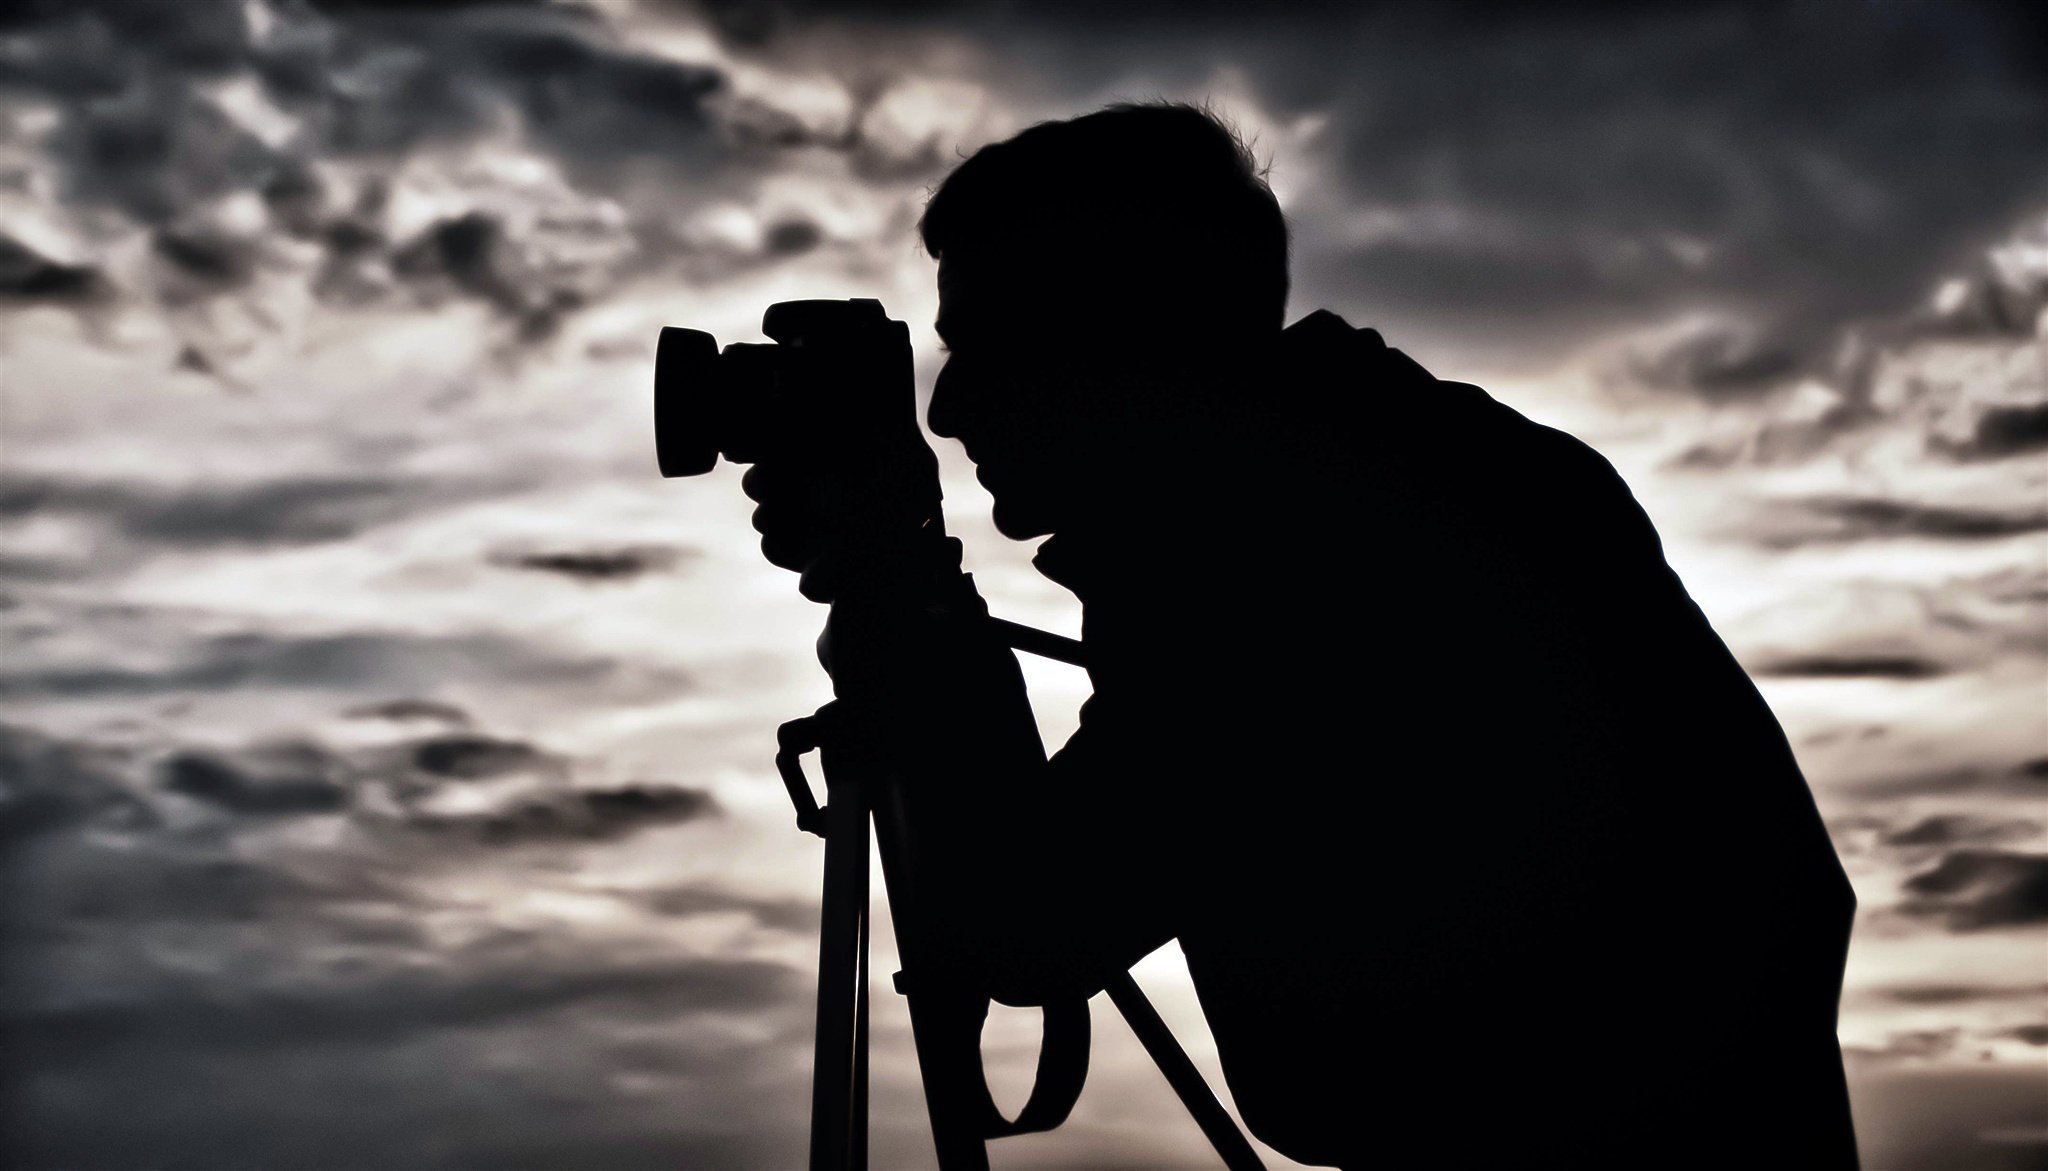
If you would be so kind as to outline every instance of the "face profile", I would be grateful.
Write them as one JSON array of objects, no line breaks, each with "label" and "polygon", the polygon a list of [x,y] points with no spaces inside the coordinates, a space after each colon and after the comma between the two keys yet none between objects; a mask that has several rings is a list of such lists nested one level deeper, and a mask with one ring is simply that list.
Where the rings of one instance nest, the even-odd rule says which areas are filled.
[{"label": "face profile", "polygon": [[955,170],[928,204],[918,226],[924,250],[938,262],[939,332],[950,352],[935,389],[927,421],[936,436],[961,440],[995,502],[995,526],[1009,538],[1028,539],[1138,511],[1137,501],[1199,488],[1219,431],[1218,391],[1278,336],[1288,287],[1286,222],[1248,149],[1224,125],[1193,109],[1136,105],[1033,128],[983,149]]},{"label": "face profile", "polygon": [[939,266],[940,311],[936,327],[949,352],[935,384],[926,420],[934,435],[959,441],[976,469],[976,478],[994,499],[994,525],[1008,538],[1026,540],[1049,534],[1073,518],[1075,506],[1100,489],[1105,465],[1112,462],[1117,439],[1104,414],[1119,392],[1103,377],[1110,369],[1097,334],[1086,322],[1038,320],[1020,299],[1001,292],[1010,282],[979,279],[977,270],[943,259]]}]

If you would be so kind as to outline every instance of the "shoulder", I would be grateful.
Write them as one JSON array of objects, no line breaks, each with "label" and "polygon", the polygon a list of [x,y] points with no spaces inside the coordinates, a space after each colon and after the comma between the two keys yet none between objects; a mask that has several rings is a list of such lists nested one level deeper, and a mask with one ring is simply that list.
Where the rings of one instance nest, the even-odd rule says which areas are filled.
[{"label": "shoulder", "polygon": [[1572,433],[1534,421],[1475,384],[1436,377],[1399,350],[1388,348],[1386,362],[1406,375],[1398,391],[1403,429],[1423,437],[1450,471],[1532,501],[1561,500],[1640,512],[1630,488],[1609,458]]}]

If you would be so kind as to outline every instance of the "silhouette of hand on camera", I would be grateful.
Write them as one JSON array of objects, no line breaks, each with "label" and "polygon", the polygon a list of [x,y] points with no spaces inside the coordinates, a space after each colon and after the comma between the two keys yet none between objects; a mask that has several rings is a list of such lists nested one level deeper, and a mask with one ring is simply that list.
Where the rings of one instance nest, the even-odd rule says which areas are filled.
[{"label": "silhouette of hand on camera", "polygon": [[769,563],[800,573],[799,591],[811,601],[832,603],[849,577],[858,574],[900,576],[905,566],[915,564],[914,548],[922,542],[922,533],[940,517],[937,459],[919,434],[883,449],[821,450],[777,455],[754,464],[741,480],[744,492],[757,503],[751,523],[761,535],[761,550]]}]

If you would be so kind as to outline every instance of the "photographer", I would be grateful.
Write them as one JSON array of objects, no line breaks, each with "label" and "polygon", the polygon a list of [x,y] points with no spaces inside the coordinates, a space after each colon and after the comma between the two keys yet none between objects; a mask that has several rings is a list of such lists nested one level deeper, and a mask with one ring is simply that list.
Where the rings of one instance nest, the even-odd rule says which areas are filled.
[{"label": "photographer", "polygon": [[[1033,127],[966,160],[930,200],[920,230],[939,267],[939,330],[950,351],[929,410],[931,431],[963,442],[1009,538],[1050,535],[1035,564],[1082,600],[1092,694],[1075,737],[1046,760],[1010,651],[957,619],[980,605],[941,546],[917,546],[882,601],[840,597],[851,558],[895,556],[844,535],[887,460],[758,463],[745,479],[770,561],[803,572],[805,595],[837,603],[822,651],[842,696],[857,699],[916,783],[903,796],[926,898],[917,913],[948,975],[1014,1004],[1089,993],[1168,939],[1179,939],[1245,1123],[1290,1158],[1331,1165],[1502,1167],[1542,1160],[1580,1168],[1852,1168],[1857,1160],[1833,1026],[1853,899],[1778,723],[1667,566],[1651,525],[1605,459],[1466,385],[1439,381],[1369,331],[1319,311],[1285,329],[1287,228],[1242,143],[1199,109],[1148,104]],[[931,455],[904,450],[922,485]]]}]

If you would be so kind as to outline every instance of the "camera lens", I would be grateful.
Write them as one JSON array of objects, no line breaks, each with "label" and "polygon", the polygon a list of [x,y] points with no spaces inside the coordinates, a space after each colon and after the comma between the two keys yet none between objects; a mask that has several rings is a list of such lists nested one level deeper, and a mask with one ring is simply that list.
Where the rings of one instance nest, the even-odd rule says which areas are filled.
[{"label": "camera lens", "polygon": [[717,424],[723,396],[719,381],[718,345],[713,335],[700,331],[665,326],[659,334],[654,385],[654,417],[658,464],[663,477],[693,476],[709,472],[717,462],[722,439]]}]

